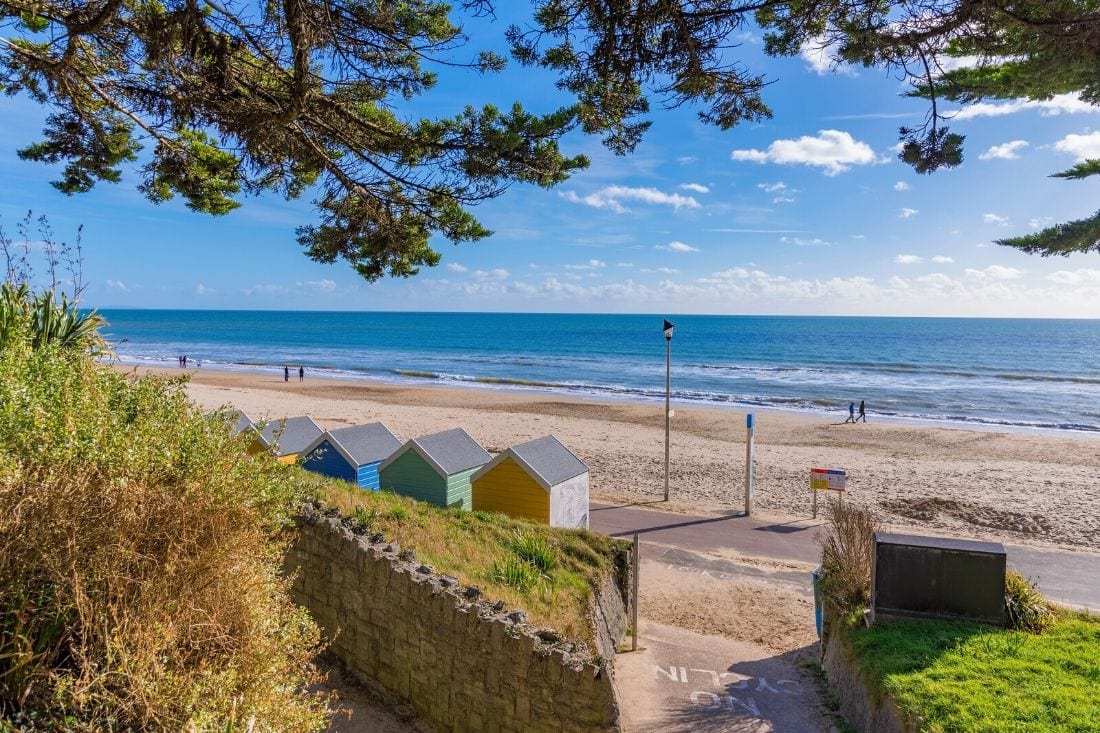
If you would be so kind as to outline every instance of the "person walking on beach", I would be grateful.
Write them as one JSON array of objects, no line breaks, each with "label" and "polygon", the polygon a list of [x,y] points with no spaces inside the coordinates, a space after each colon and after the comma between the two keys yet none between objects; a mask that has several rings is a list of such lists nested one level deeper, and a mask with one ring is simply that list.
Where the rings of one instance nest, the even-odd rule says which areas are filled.
[{"label": "person walking on beach", "polygon": [[865,401],[861,400],[859,407],[857,422],[861,419],[866,424],[866,416]]},{"label": "person walking on beach", "polygon": [[284,365],[284,382],[288,382],[289,380],[289,367],[288,365]]},{"label": "person walking on beach", "polygon": [[856,423],[855,412],[855,406],[854,402],[850,402],[848,407],[849,415],[845,422],[846,423]]},{"label": "person walking on beach", "polygon": [[304,366],[300,366],[298,371],[299,381],[302,382],[304,381]]}]

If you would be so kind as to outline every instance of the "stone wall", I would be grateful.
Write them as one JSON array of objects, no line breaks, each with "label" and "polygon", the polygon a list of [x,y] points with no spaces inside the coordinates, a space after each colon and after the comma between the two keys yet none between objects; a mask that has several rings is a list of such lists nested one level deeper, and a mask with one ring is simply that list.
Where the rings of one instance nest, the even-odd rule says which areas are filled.
[{"label": "stone wall", "polygon": [[593,612],[600,648],[596,655],[583,643],[561,639],[556,633],[526,624],[526,614],[483,600],[478,589],[461,587],[455,578],[438,574],[383,538],[356,535],[335,516],[308,509],[299,518],[297,539],[287,557],[288,570],[295,572],[294,600],[306,607],[331,641],[331,650],[353,671],[409,703],[421,717],[441,731],[619,731],[619,709],[612,684],[610,658],[626,624],[620,581],[608,578],[597,591]]},{"label": "stone wall", "polygon": [[[837,697],[841,714],[852,728],[863,733],[916,733],[916,728],[905,721],[904,717],[892,698],[887,695],[877,695],[863,675],[847,644],[843,631],[827,634],[824,640],[822,665],[827,678],[829,687]],[[826,627],[840,623],[835,620]]]}]

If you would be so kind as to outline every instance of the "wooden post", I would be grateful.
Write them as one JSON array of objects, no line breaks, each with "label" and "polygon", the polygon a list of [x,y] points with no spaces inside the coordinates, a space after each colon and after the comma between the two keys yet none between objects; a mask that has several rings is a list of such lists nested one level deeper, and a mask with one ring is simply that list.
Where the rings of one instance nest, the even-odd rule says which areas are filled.
[{"label": "wooden post", "polygon": [[632,651],[637,651],[639,630],[638,624],[639,596],[640,545],[639,535],[636,531],[633,538],[633,549],[632,600],[632,622],[633,626],[632,641]]}]

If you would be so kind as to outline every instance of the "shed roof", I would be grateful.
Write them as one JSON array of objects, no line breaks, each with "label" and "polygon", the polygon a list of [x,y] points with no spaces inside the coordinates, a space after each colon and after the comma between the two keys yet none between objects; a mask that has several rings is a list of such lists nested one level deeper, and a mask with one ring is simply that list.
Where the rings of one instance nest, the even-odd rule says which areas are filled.
[{"label": "shed roof", "polygon": [[475,480],[486,474],[490,470],[506,459],[511,458],[521,465],[545,489],[549,491],[551,487],[588,472],[588,467],[554,436],[548,435],[509,448],[496,457],[492,462],[474,475]]},{"label": "shed roof", "polygon": [[264,446],[272,449],[274,454],[278,456],[299,454],[311,444],[324,432],[309,416],[299,416],[269,421],[259,437]]},{"label": "shed roof", "polygon": [[229,413],[229,421],[231,425],[231,435],[236,436],[255,427],[254,421],[245,413],[239,410],[236,410]]},{"label": "shed roof", "polygon": [[547,435],[512,447],[511,451],[539,477],[552,486],[587,472],[589,468],[553,435]]},{"label": "shed roof", "polygon": [[401,455],[411,449],[416,450],[440,475],[448,476],[483,465],[492,459],[491,455],[462,428],[454,429],[412,439],[383,463],[381,469],[383,470]]},{"label": "shed roof", "polygon": [[402,446],[399,440],[381,421],[327,431],[314,440],[303,452],[311,452],[325,440],[329,440],[348,462],[356,466],[360,466],[385,460]]}]

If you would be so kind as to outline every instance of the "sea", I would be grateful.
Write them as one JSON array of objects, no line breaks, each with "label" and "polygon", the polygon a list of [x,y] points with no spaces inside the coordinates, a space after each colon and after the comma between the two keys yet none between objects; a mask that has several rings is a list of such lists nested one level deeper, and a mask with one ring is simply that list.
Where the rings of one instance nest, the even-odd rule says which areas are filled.
[{"label": "sea", "polygon": [[307,376],[370,380],[394,384],[444,385],[550,393],[608,400],[659,401],[665,397],[666,341],[661,330],[665,316],[675,324],[669,355],[672,400],[679,404],[803,412],[845,419],[849,402],[866,401],[869,418],[1100,435],[1100,320],[933,318],[367,312],[310,312],[106,309],[107,332],[121,363],[175,367],[181,354],[203,369],[281,373],[284,365],[305,367]]}]

